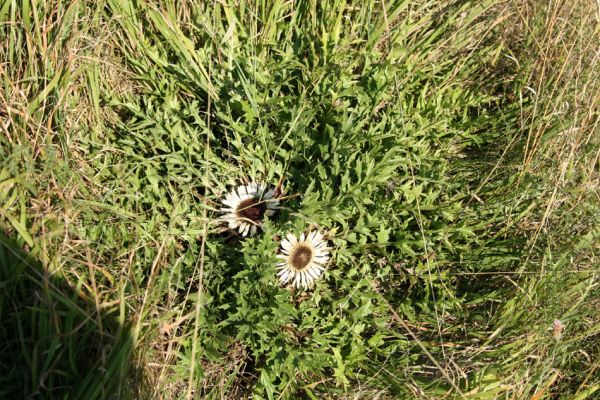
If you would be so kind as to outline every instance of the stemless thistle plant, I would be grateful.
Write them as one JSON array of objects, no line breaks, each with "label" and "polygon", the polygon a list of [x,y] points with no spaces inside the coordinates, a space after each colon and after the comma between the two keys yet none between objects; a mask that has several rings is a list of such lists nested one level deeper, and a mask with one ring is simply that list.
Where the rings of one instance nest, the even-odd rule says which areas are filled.
[{"label": "stemless thistle plant", "polygon": [[252,183],[239,186],[228,193],[223,202],[224,206],[220,211],[225,214],[221,218],[227,222],[230,229],[239,231],[244,237],[248,235],[252,236],[256,233],[265,216],[272,216],[278,207],[279,201],[276,197],[276,189],[271,189],[267,190],[266,184]]},{"label": "stemless thistle plant", "polygon": [[289,282],[297,288],[302,286],[306,289],[312,286],[325,269],[325,265],[329,259],[329,249],[327,246],[327,241],[323,239],[323,235],[315,230],[306,235],[303,232],[298,240],[293,233],[289,233],[281,242],[281,254],[276,256],[282,260],[278,265],[277,269],[279,269],[278,276],[281,284],[285,284]]}]

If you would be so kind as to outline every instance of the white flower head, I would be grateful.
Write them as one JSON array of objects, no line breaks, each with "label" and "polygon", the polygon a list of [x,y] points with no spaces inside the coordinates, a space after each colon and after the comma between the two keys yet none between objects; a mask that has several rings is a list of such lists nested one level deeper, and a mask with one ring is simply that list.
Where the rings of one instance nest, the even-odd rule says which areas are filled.
[{"label": "white flower head", "polygon": [[229,192],[223,201],[224,206],[220,211],[225,214],[221,217],[227,222],[230,229],[239,231],[244,237],[248,235],[252,236],[256,233],[265,216],[272,216],[278,207],[279,200],[276,197],[276,189],[271,189],[267,190],[266,184],[250,183],[249,184],[240,186]]},{"label": "white flower head", "polygon": [[553,332],[552,334],[554,339],[559,341],[562,337],[565,326],[560,320],[556,319],[553,321],[552,328]]},{"label": "white flower head", "polygon": [[325,269],[324,265],[329,261],[329,249],[326,241],[321,233],[317,231],[313,231],[307,234],[301,233],[299,240],[293,233],[289,233],[286,238],[281,240],[281,254],[277,255],[282,261],[278,263],[277,269],[279,269],[278,276],[282,285],[288,283],[297,288],[303,287],[306,289],[313,286],[314,282],[320,278]]}]

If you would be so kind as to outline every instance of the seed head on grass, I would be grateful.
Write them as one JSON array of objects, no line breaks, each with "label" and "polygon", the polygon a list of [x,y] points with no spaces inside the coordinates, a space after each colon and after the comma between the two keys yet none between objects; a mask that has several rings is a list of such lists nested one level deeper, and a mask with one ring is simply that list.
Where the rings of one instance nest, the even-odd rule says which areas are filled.
[{"label": "seed head on grass", "polygon": [[220,211],[225,214],[221,217],[228,223],[230,229],[239,231],[242,236],[252,236],[256,233],[262,222],[265,216],[272,216],[278,207],[279,200],[276,197],[276,189],[271,189],[267,190],[267,185],[256,183],[250,183],[248,184],[239,186],[227,194],[223,202],[224,206]]},{"label": "seed head on grass", "polygon": [[302,286],[306,289],[312,286],[317,279],[321,277],[322,272],[325,270],[324,266],[329,259],[329,249],[327,246],[327,241],[323,239],[323,235],[317,231],[313,231],[306,235],[303,232],[298,240],[293,233],[289,233],[286,238],[281,241],[281,254],[276,256],[282,260],[278,265],[278,276],[282,284],[291,283],[294,287],[298,288]]}]

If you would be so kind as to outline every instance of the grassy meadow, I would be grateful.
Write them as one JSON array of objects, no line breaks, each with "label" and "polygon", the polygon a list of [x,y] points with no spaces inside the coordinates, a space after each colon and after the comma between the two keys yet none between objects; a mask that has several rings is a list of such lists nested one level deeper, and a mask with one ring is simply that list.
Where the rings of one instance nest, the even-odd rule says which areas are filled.
[{"label": "grassy meadow", "polygon": [[[600,393],[600,3],[593,0],[363,0],[212,0],[208,1],[138,0],[0,0],[0,399],[599,399]],[[323,234],[331,254],[322,276],[309,289],[281,285],[277,273],[282,238],[316,230]],[[261,220],[257,235],[243,237],[223,220],[223,201],[234,188],[254,182],[277,188],[279,210]]]}]

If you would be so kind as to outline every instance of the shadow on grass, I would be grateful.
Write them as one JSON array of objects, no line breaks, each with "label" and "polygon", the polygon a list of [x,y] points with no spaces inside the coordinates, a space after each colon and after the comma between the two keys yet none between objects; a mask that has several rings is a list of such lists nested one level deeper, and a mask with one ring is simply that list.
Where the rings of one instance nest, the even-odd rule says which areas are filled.
[{"label": "shadow on grass", "polygon": [[47,274],[39,261],[27,254],[15,241],[0,230],[0,398],[12,399],[45,398],[78,399],[118,399],[132,397],[126,383],[133,346],[133,340],[130,329],[119,321],[118,312],[109,313],[103,310],[98,310],[95,305],[81,299],[79,288],[70,287],[64,280]]}]

